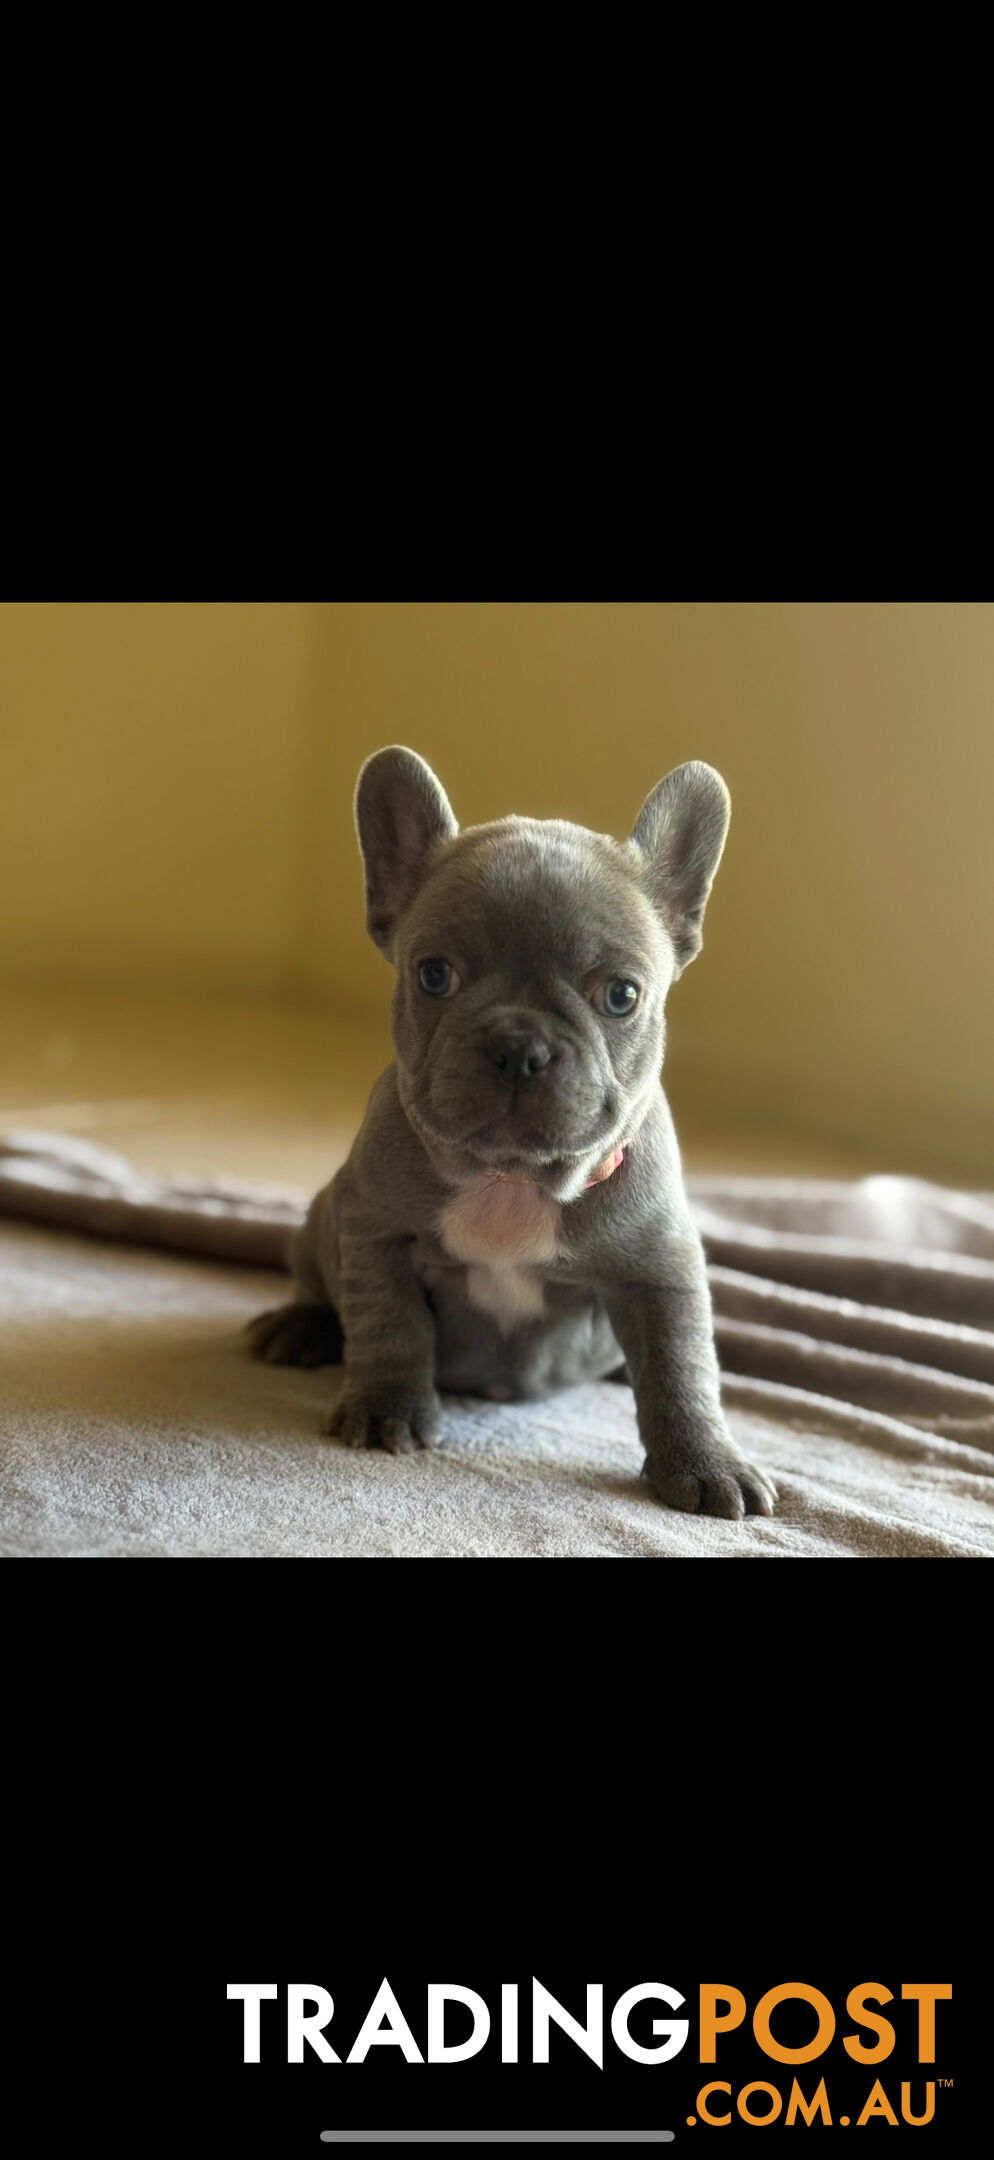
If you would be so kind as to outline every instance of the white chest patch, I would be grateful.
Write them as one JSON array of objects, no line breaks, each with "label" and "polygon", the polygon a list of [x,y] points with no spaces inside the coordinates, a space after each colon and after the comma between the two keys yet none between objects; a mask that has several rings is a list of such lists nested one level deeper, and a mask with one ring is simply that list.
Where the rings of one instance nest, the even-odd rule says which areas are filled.
[{"label": "white chest patch", "polygon": [[538,1267],[555,1261],[559,1253],[560,1205],[536,1186],[484,1177],[459,1191],[443,1208],[436,1223],[445,1251],[467,1265],[467,1294],[476,1306],[493,1314],[504,1333],[523,1321],[538,1316],[544,1309],[544,1290]]}]

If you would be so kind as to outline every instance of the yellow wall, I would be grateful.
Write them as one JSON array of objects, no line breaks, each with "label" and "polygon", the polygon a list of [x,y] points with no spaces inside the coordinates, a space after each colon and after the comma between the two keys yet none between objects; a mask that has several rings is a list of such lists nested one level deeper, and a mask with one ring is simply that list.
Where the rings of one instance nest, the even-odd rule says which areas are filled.
[{"label": "yellow wall", "polygon": [[300,811],[307,784],[303,761],[311,704],[312,613],[305,603],[28,603],[0,605],[0,964],[9,972],[143,983],[275,985],[288,977],[299,918]]},{"label": "yellow wall", "polygon": [[360,758],[386,741],[408,741],[435,765],[465,823],[510,811],[565,815],[624,836],[648,787],[676,762],[701,755],[723,771],[734,799],[730,838],[705,927],[705,951],[671,997],[672,1091],[868,1138],[891,1160],[994,1172],[991,825],[994,812],[994,608],[983,604],[347,603],[0,606],[0,956],[7,968],[184,980],[208,990],[247,984],[384,1012],[392,978],[364,935],[350,796]]}]

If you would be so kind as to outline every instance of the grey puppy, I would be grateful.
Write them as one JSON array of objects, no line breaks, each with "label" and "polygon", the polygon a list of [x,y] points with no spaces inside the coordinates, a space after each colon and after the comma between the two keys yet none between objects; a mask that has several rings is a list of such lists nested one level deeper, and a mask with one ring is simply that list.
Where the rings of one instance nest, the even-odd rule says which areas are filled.
[{"label": "grey puppy", "polygon": [[686,1202],[673,1124],[660,1084],[666,991],[702,947],[702,916],[726,836],[731,802],[721,777],[703,762],[681,765],[649,794],[626,844],[567,822],[511,817],[461,831],[432,769],[409,748],[386,747],[363,764],[354,798],[371,938],[398,970],[391,1023],[397,1058],[378,1080],[348,1160],[315,1199],[292,1253],[298,1301],[251,1323],[252,1349],[266,1361],[311,1366],[344,1359],[344,1383],[327,1430],[350,1445],[405,1452],[435,1441],[441,1420],[437,1390],[533,1400],[582,1379],[631,1378],[649,1486],[665,1504],[714,1516],[771,1515],[776,1489],[737,1449],[723,1419],[704,1254]]}]

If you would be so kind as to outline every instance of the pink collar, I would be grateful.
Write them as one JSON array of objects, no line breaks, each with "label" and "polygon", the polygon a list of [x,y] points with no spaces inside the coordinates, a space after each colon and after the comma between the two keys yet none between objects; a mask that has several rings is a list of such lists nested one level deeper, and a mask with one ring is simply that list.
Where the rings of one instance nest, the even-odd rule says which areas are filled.
[{"label": "pink collar", "polygon": [[[608,1179],[624,1160],[625,1150],[620,1144],[598,1165],[593,1174],[585,1183],[585,1190]],[[514,1182],[531,1185],[538,1184],[537,1180],[488,1169],[485,1174],[489,1179],[500,1182]]]}]

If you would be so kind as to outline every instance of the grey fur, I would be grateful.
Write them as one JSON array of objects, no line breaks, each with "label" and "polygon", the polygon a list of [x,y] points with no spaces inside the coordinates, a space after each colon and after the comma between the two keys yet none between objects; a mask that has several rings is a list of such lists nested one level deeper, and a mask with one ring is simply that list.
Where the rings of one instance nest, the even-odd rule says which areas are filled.
[{"label": "grey fur", "polygon": [[[685,1199],[677,1141],[661,1084],[666,990],[700,949],[702,917],[727,830],[730,798],[720,777],[704,763],[683,765],[651,792],[626,844],[569,823],[513,817],[461,831],[431,769],[411,750],[392,746],[365,761],[356,789],[356,820],[364,866],[370,935],[398,968],[391,1027],[398,1058],[379,1078],[348,1160],[315,1199],[293,1251],[298,1303],[255,1323],[253,1348],[267,1360],[308,1364],[336,1354],[332,1306],[344,1333],[345,1382],[327,1429],[351,1445],[402,1451],[432,1444],[440,1428],[437,1390],[535,1399],[577,1381],[615,1376],[627,1363],[651,1489],[675,1508],[733,1517],[772,1511],[776,1490],[737,1450],[723,1419],[703,1251]],[[641,992],[634,1010],[612,1017],[590,1001],[611,978],[634,981]],[[425,960],[445,960],[459,978],[452,995],[431,995],[418,976]],[[625,1158],[612,1175],[587,1183],[620,1144]]]}]

